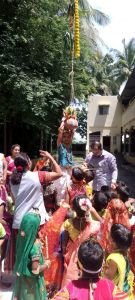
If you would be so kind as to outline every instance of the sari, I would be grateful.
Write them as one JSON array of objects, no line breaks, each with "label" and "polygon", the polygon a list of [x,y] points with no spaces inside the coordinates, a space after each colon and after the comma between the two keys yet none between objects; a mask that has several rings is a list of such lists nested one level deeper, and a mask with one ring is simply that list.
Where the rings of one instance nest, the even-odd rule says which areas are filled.
[{"label": "sari", "polygon": [[40,159],[37,161],[33,171],[39,171],[43,169],[41,168],[48,166],[49,162],[49,160],[44,158],[45,159]]},{"label": "sari", "polygon": [[98,231],[99,233],[100,227],[100,223],[97,221],[92,220],[89,224],[88,222],[87,225],[84,230],[79,233],[77,238],[74,241],[70,239],[69,240],[66,248],[66,252],[64,256],[64,271],[62,283],[62,287],[63,287],[72,280],[77,280],[79,276],[79,270],[77,264],[77,256],[79,247],[81,244],[81,243],[90,238],[96,238]]},{"label": "sari", "polygon": [[99,281],[93,284],[95,286],[93,295],[90,297],[92,282],[91,285],[88,279],[80,279],[78,280],[72,281],[66,286],[56,294],[52,300],[83,300],[81,299],[90,300],[118,300],[122,299],[124,300],[128,300],[128,298],[124,298],[124,293],[119,292],[117,295],[117,289],[112,281],[105,279],[99,279]]},{"label": "sari", "polygon": [[107,252],[111,253],[112,251],[111,247],[110,234],[111,226],[114,224],[121,224],[127,227],[128,228],[130,228],[130,225],[128,211],[124,203],[119,199],[114,199],[110,201],[107,207],[106,211],[104,215],[104,220],[102,224],[101,232],[101,236],[99,241],[101,245]]},{"label": "sari", "polygon": [[44,264],[41,248],[41,244],[36,238],[39,226],[40,226],[40,218],[38,214],[32,213],[27,213],[23,217],[18,235],[17,239],[16,250],[16,260],[14,268],[14,271],[16,275],[16,281],[14,286],[12,300],[36,300],[34,299],[46,300],[46,291],[43,274],[42,272],[37,272],[37,274],[32,272],[32,262],[39,260],[39,266]]},{"label": "sari", "polygon": [[63,263],[61,254],[60,239],[60,233],[61,227],[65,219],[67,212],[69,208],[68,206],[63,204],[63,208],[62,206],[56,211],[48,222],[41,226],[39,233],[39,235],[42,245],[42,252],[45,259],[48,256],[51,262],[51,266],[45,271],[44,276],[45,281],[48,294],[48,295],[52,295],[58,291],[60,289],[61,285],[62,276],[63,270]]},{"label": "sari", "polygon": [[111,254],[107,257],[106,263],[107,261],[108,263],[110,259],[111,260],[117,265],[117,272],[113,280],[114,284],[118,287],[118,289],[126,293],[129,300],[133,300],[134,299],[133,292],[133,286],[134,276],[130,268],[129,262],[127,257],[123,257],[125,256],[120,253],[116,252]]}]

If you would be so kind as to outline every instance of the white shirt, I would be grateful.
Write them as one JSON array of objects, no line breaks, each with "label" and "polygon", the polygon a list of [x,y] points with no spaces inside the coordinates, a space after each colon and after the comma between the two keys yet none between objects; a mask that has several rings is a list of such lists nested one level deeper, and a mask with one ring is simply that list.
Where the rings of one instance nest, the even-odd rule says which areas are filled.
[{"label": "white shirt", "polygon": [[39,213],[41,217],[41,220],[40,225],[44,224],[46,219],[47,221],[49,218],[44,205],[43,195],[43,191],[42,186],[39,180],[38,172],[34,172],[28,171],[24,173],[23,172],[22,178],[20,184],[16,185],[11,185],[11,191],[15,200],[15,209],[13,223],[12,227],[15,229],[19,229],[23,216],[28,212],[32,211],[33,207],[39,209]]}]

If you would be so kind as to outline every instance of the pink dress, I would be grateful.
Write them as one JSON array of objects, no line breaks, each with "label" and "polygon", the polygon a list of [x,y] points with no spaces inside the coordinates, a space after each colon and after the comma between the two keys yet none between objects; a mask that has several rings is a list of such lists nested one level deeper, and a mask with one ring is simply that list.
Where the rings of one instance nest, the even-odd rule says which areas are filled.
[{"label": "pink dress", "polygon": [[[62,283],[62,287],[63,287],[68,284],[71,280],[77,280],[79,271],[78,269],[77,260],[78,249],[82,242],[83,242],[89,238],[91,237],[96,238],[97,234],[100,230],[100,223],[97,221],[92,220],[91,223],[88,223],[85,229],[79,233],[77,237],[74,241],[70,238],[68,242],[66,249],[66,252],[64,256],[64,270]],[[69,236],[70,237],[70,233]]]},{"label": "pink dress", "polygon": [[54,296],[52,300],[80,300],[84,299],[85,300],[93,300],[91,299],[98,300],[113,300],[118,299],[116,300],[122,299],[126,299],[124,298],[115,298],[115,295],[117,295],[117,291],[116,290],[113,282],[107,279],[99,279],[99,281],[93,284],[93,288],[94,287],[92,291],[93,292],[92,296],[94,297],[90,297],[91,287],[89,283],[89,280],[81,279],[73,281],[72,281],[67,285],[60,291]]},{"label": "pink dress", "polygon": [[[15,168],[14,161],[11,156],[7,156],[9,157],[6,157],[7,167],[7,171],[13,172],[13,171]],[[6,182],[6,187],[8,193],[10,190],[9,182],[10,180],[10,175],[7,175]]]}]

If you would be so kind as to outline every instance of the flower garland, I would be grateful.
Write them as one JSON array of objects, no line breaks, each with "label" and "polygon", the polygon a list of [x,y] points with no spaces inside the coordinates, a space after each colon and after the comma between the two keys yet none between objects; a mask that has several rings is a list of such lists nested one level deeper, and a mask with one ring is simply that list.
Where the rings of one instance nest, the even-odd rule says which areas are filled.
[{"label": "flower garland", "polygon": [[81,57],[80,56],[80,35],[79,20],[79,9],[78,0],[76,0],[74,1],[75,7],[75,26],[74,41],[74,54],[75,58]]}]

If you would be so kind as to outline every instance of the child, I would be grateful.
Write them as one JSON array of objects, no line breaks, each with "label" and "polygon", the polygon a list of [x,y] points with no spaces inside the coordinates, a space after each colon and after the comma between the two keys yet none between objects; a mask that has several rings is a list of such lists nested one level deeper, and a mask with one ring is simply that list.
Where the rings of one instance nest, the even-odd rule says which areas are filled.
[{"label": "child", "polygon": [[6,234],[4,242],[2,246],[1,256],[1,260],[2,260],[6,257],[8,245],[9,240],[10,241],[12,225],[12,218],[13,218],[11,214],[8,212],[7,207],[7,203],[5,203],[0,197],[0,222],[3,226],[5,230]]},{"label": "child", "polygon": [[[58,207],[57,206],[57,192],[56,188],[54,184],[54,182],[51,182],[51,181],[43,185],[43,195],[45,207],[47,212],[48,212],[49,216],[53,216],[51,215],[56,211]],[[52,168],[48,166],[46,166],[45,168],[44,166],[44,171],[51,172],[52,172]]]},{"label": "child", "polygon": [[88,169],[84,171],[84,177],[86,188],[86,194],[89,199],[91,199],[92,195],[92,186],[91,182],[93,181],[94,177],[94,172],[91,170]]},{"label": "child", "polygon": [[64,223],[62,227],[63,232],[62,233],[62,249],[64,256],[64,268],[65,266],[62,286],[63,286],[69,281],[73,279],[77,279],[78,277],[77,257],[77,253],[79,245],[85,240],[87,240],[90,236],[94,236],[96,239],[96,237],[100,230],[100,222],[99,222],[92,220],[91,215],[94,210],[91,203],[88,198],[84,195],[79,195],[74,198],[73,203],[73,210],[75,211],[76,215],[71,219],[67,219]]},{"label": "child", "polygon": [[95,192],[95,194],[94,194],[92,202],[93,202],[93,206],[99,214],[102,218],[105,212],[105,208],[106,210],[109,201],[108,200],[107,196],[102,192]]},{"label": "child", "polygon": [[86,187],[84,181],[84,173],[81,168],[77,167],[75,167],[72,169],[71,182],[70,186],[68,186],[69,203],[71,206],[72,208],[72,203],[74,198],[79,195],[83,195],[85,194],[86,196]]},{"label": "child", "polygon": [[114,284],[110,280],[106,279],[100,278],[100,276],[103,260],[103,250],[99,244],[95,241],[91,239],[82,243],[79,248],[78,255],[78,259],[77,263],[80,270],[81,275],[79,279],[78,280],[74,280],[72,281],[68,284],[60,291],[56,294],[52,300],[80,300],[84,299],[97,300],[112,300],[116,299],[114,293],[115,295],[116,291]]},{"label": "child", "polygon": [[134,299],[133,296],[132,292],[133,288],[133,281],[134,277],[132,271],[131,273],[129,262],[127,256],[127,252],[129,247],[130,247],[132,240],[132,234],[130,230],[124,226],[120,224],[113,224],[111,228],[111,240],[113,252],[107,257],[105,269],[104,273],[107,278],[113,281],[116,286],[121,290],[127,294],[129,298],[127,299]]},{"label": "child", "polygon": [[46,290],[44,282],[43,272],[46,268],[50,266],[50,261],[46,261],[44,264],[41,248],[41,245],[37,236],[38,231],[40,224],[40,217],[36,209],[35,212],[25,214],[22,220],[18,235],[16,249],[16,260],[14,270],[17,275],[12,298],[13,300],[17,300],[21,299],[30,300],[30,299],[37,300],[37,299],[44,300],[46,299]]}]

